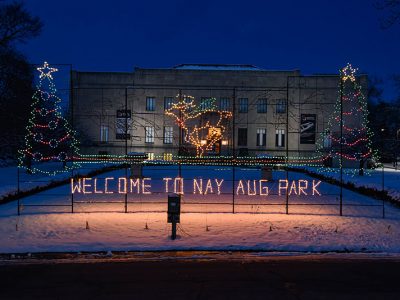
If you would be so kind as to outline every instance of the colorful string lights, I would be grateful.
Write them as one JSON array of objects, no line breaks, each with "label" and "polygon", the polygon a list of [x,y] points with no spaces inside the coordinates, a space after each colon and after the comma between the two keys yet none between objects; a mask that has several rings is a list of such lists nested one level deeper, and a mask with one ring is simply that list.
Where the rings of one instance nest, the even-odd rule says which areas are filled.
[{"label": "colorful string lights", "polygon": [[[172,118],[184,133],[185,139],[196,148],[196,156],[185,156],[173,155],[171,161],[165,162],[162,155],[155,155],[153,160],[146,160],[145,156],[135,158],[124,155],[80,155],[78,149],[74,131],[70,127],[67,120],[62,117],[59,104],[61,100],[56,96],[56,89],[53,82],[53,73],[58,69],[50,67],[46,61],[43,66],[37,69],[40,73],[38,86],[33,98],[31,117],[28,123],[24,149],[19,151],[20,155],[20,161],[19,166],[33,173],[40,172],[50,175],[71,170],[83,163],[101,164],[105,163],[118,165],[136,163],[153,165],[176,164],[185,165],[256,166],[274,166],[278,164],[294,166],[317,166],[326,165],[324,170],[338,172],[340,168],[329,166],[329,162],[335,159],[341,163],[340,167],[344,167],[348,161],[357,163],[378,156],[372,149],[371,137],[373,132],[369,129],[367,118],[368,114],[366,100],[356,79],[356,70],[349,64],[340,70],[341,88],[339,97],[327,127],[317,142],[317,155],[304,157],[292,157],[272,156],[264,157],[248,156],[244,157],[222,156],[206,156],[207,151],[212,151],[217,143],[228,144],[224,136],[227,130],[227,125],[232,116],[232,112],[218,109],[215,98],[210,98],[203,100],[197,105],[194,97],[187,95],[180,96],[164,113]],[[193,182],[193,189],[199,193],[220,191],[218,187],[213,187],[210,182]],[[243,189],[253,193],[258,189],[261,195],[268,194],[268,189],[263,189],[260,184],[257,189],[252,182],[243,182]],[[63,162],[65,167],[52,171],[47,170],[40,163],[49,161]],[[140,183],[120,181],[120,185],[122,192],[136,187]],[[171,183],[177,192],[181,192],[181,181],[171,178]],[[296,189],[301,195],[306,188],[304,181]],[[358,168],[345,168],[345,172],[356,173]],[[295,195],[295,188],[288,187]]]},{"label": "colorful string lights", "polygon": [[[43,173],[49,175],[54,175],[58,173],[69,171],[74,168],[79,167],[78,162],[74,161],[74,157],[78,154],[78,143],[74,136],[74,132],[70,127],[68,121],[61,115],[61,108],[59,104],[62,100],[56,95],[57,91],[53,82],[53,78],[52,73],[59,71],[55,68],[50,68],[46,61],[43,66],[36,69],[40,72],[37,89],[32,98],[33,99],[31,115],[26,128],[27,132],[25,139],[25,148],[19,151],[19,167],[24,168],[31,173]],[[49,171],[49,166],[42,163],[51,161],[58,162],[63,162],[55,169]]]},{"label": "colorful string lights", "polygon": [[372,148],[372,143],[371,139],[373,134],[368,125],[368,114],[367,103],[362,91],[362,87],[357,83],[356,76],[357,69],[353,68],[351,64],[347,64],[344,68],[340,70],[340,79],[339,96],[334,108],[334,112],[328,122],[327,128],[323,131],[320,139],[317,143],[317,152],[320,157],[324,158],[324,167],[320,167],[320,171],[337,172],[342,168],[345,173],[353,175],[363,172],[368,159],[377,157],[377,153]]}]

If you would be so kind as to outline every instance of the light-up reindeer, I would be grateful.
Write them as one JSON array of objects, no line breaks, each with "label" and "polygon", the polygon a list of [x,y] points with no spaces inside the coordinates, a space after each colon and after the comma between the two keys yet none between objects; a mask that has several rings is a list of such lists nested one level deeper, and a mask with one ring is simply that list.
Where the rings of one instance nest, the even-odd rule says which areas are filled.
[{"label": "light-up reindeer", "polygon": [[[195,103],[195,97],[183,95],[182,97],[177,96],[177,101],[172,104],[170,108],[165,110],[165,114],[174,118],[175,122],[182,130],[185,136],[185,140],[196,147],[196,157],[203,157],[206,152],[214,149],[215,144],[221,140],[227,128],[226,128],[228,121],[232,116],[231,111],[218,110],[215,98],[209,98],[201,101],[199,107]],[[217,120],[214,125],[210,120],[206,120],[204,124],[200,121],[205,117],[217,114]],[[196,124],[189,131],[188,123],[198,120],[200,124]],[[208,138],[203,140],[204,132],[205,132]]]}]

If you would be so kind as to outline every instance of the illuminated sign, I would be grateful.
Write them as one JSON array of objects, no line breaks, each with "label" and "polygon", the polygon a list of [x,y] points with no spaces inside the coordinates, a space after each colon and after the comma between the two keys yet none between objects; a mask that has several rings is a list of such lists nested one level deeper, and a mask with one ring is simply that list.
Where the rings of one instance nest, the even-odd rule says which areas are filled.
[{"label": "illuminated sign", "polygon": [[[76,194],[138,194],[147,195],[152,194],[152,178],[107,177],[100,179],[96,178],[82,177],[84,178],[71,178],[71,193]],[[239,180],[235,185],[235,195],[260,196],[267,196],[270,194],[281,196],[286,194],[290,195],[321,196],[320,188],[321,180],[310,180],[302,179],[292,180],[280,179],[271,186],[271,182],[265,179],[257,180]],[[166,177],[162,179],[162,188],[165,193],[186,194],[194,194],[205,195],[210,194],[221,195],[225,181],[217,178],[209,179],[197,178],[186,180],[180,177]]]}]

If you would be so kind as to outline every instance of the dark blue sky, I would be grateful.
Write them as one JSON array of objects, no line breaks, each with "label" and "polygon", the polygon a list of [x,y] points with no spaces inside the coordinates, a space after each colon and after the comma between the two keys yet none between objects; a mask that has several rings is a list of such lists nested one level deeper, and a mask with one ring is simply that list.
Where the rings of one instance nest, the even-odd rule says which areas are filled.
[{"label": "dark blue sky", "polygon": [[[300,69],[303,74],[320,73],[336,73],[339,68],[349,62],[364,72],[388,80],[393,73],[400,73],[400,24],[383,31],[379,25],[379,17],[383,14],[372,5],[377,0],[279,0],[211,1],[207,0],[195,1],[175,0],[171,1],[83,0],[56,1],[52,0],[26,0],[28,9],[43,20],[45,26],[42,35],[20,47],[31,61],[37,63],[47,60],[50,64],[71,63],[76,70],[99,71],[131,71],[134,66],[147,67],[167,67],[182,63],[246,63],[269,69]],[[389,82],[385,85],[387,98],[394,97],[393,86]]]}]

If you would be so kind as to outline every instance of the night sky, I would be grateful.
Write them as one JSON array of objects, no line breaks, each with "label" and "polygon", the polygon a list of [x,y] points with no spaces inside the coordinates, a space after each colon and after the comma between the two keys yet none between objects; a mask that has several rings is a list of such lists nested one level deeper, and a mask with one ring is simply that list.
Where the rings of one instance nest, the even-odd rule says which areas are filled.
[{"label": "night sky", "polygon": [[379,18],[384,15],[374,7],[375,0],[296,0],[262,1],[249,0],[243,1],[223,1],[213,0],[191,1],[175,0],[171,1],[77,0],[60,1],[48,0],[27,0],[26,5],[31,13],[40,17],[45,25],[42,35],[20,47],[33,64],[46,60],[51,64],[67,63],[73,65],[74,69],[85,71],[132,71],[134,66],[147,67],[168,67],[183,63],[251,64],[267,69],[300,69],[303,74],[322,73],[337,73],[339,68],[349,62],[370,75],[380,77],[385,80],[386,98],[394,98],[396,93],[389,79],[395,73],[400,73],[400,24],[385,30],[380,28]]}]

